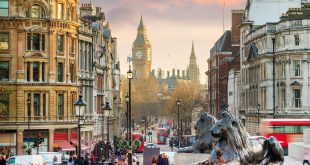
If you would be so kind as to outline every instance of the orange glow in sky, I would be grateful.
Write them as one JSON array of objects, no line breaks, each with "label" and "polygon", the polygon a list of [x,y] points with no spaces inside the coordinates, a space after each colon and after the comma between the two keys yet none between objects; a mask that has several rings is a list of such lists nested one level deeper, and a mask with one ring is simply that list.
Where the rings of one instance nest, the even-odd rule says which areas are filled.
[{"label": "orange glow in sky", "polygon": [[[118,45],[118,49],[121,65],[121,72],[125,74],[127,71],[128,65],[126,58],[131,52],[132,45],[137,33],[137,27],[142,13],[144,23],[147,29],[147,34],[152,46],[152,69],[162,68],[167,71],[173,68],[185,70],[189,62],[192,41],[194,41],[195,47],[195,51],[200,70],[201,84],[206,82],[207,61],[211,49],[216,41],[223,33],[223,14],[225,14],[224,21],[224,29],[228,31],[231,27],[231,9],[244,9],[246,0],[225,0],[224,12],[223,11],[224,0],[92,0],[95,6],[100,6],[105,14],[106,18],[110,25],[113,37],[117,37]],[[80,4],[87,2],[90,0],[80,0]]]}]

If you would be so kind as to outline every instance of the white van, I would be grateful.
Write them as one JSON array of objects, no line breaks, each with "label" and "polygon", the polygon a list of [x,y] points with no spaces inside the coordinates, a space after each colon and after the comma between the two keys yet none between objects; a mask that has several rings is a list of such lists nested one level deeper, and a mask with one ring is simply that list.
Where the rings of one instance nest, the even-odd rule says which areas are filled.
[{"label": "white van", "polygon": [[[39,154],[41,155],[45,164],[46,165],[60,164],[62,163],[61,158],[61,157],[63,154],[59,152],[40,152]],[[66,161],[68,160],[70,156],[66,154],[65,155]],[[53,159],[54,159],[54,156],[58,157],[57,158],[57,160],[55,163]]]},{"label": "white van", "polygon": [[8,159],[8,164],[11,165],[44,165],[44,163],[43,159],[41,155],[20,155],[16,156],[13,156],[9,158]]}]

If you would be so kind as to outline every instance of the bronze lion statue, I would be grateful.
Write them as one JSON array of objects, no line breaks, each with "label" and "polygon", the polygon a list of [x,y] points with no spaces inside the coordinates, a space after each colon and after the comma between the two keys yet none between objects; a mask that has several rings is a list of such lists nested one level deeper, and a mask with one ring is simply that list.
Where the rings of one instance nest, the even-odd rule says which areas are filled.
[{"label": "bronze lion statue", "polygon": [[226,111],[222,111],[221,116],[222,118],[215,123],[211,129],[211,133],[214,141],[215,141],[215,145],[208,160],[208,164],[227,163],[231,162],[236,161],[243,165],[254,164],[264,165],[276,163],[277,164],[283,164],[284,160],[284,153],[283,149],[277,139],[273,137],[266,138],[261,136],[253,136],[251,137],[245,129],[240,120],[234,117],[233,115]]},{"label": "bronze lion statue", "polygon": [[212,136],[210,130],[213,125],[217,120],[216,118],[207,112],[205,112],[201,114],[199,119],[196,123],[194,127],[196,131],[196,138],[195,142],[192,146],[183,148],[181,148],[176,152],[181,153],[210,153],[212,149]]}]

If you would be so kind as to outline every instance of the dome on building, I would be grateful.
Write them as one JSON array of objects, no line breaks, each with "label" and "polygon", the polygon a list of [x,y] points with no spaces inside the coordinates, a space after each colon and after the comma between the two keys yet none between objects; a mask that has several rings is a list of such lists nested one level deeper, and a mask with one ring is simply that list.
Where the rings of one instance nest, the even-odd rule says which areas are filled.
[{"label": "dome on building", "polygon": [[108,26],[104,28],[103,31],[103,37],[105,38],[109,38],[111,35],[111,31],[109,27]]}]

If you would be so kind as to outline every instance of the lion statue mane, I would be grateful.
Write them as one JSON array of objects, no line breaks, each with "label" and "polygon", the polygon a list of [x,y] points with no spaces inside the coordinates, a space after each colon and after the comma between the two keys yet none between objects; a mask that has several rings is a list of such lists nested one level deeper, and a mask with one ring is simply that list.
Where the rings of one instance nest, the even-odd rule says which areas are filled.
[{"label": "lion statue mane", "polygon": [[257,164],[262,165],[274,163],[279,164],[283,164],[284,160],[284,153],[283,149],[277,139],[273,137],[266,138],[262,136],[253,136],[251,137],[244,127],[239,119],[234,117],[232,114],[226,111],[221,111],[220,114],[221,119],[216,122],[211,129],[211,133],[214,141],[215,141],[215,145],[209,157],[208,164],[226,163],[236,161],[243,165],[247,164]]},{"label": "lion statue mane", "polygon": [[200,115],[200,117],[194,127],[196,131],[196,138],[195,142],[192,146],[183,148],[181,148],[176,152],[181,153],[210,153],[212,149],[212,136],[210,130],[213,125],[217,120],[216,118],[207,112],[205,112]]}]

